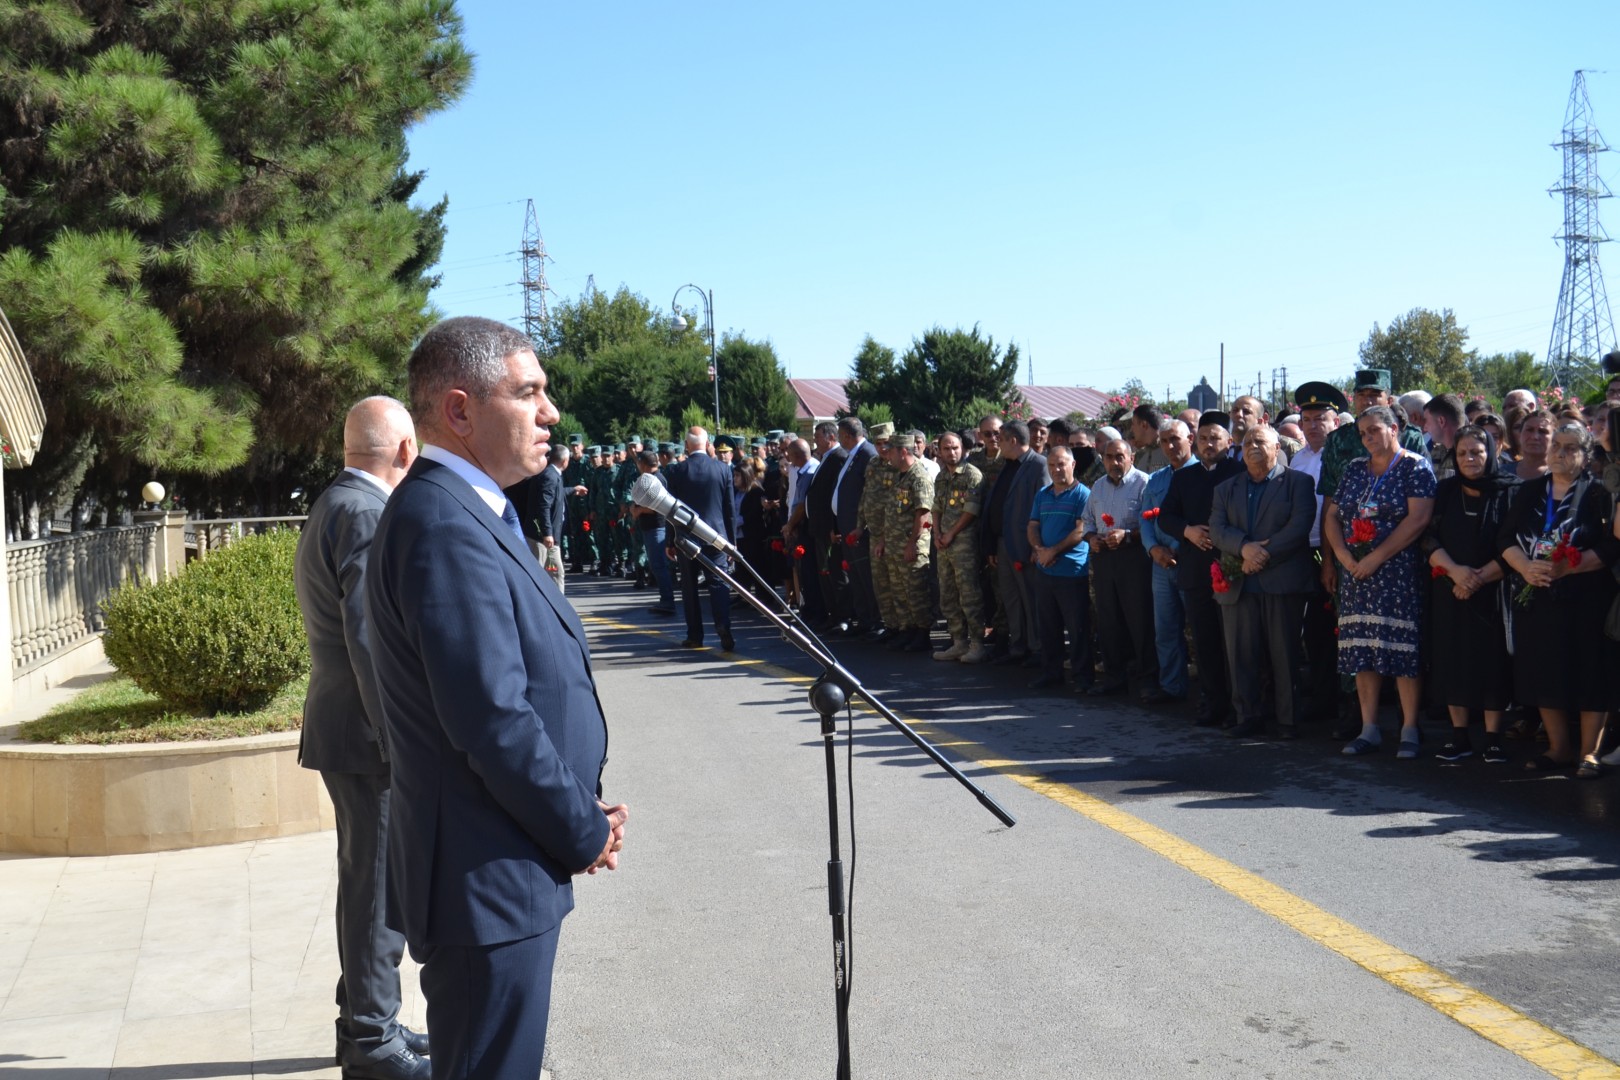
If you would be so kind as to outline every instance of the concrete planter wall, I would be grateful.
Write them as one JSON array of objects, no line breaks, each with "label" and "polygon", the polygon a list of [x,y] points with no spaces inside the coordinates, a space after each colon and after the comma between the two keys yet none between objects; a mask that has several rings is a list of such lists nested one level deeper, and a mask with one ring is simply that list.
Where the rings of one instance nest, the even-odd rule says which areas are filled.
[{"label": "concrete planter wall", "polygon": [[298,731],[211,742],[106,746],[51,746],[17,743],[0,744],[0,851],[54,855],[102,855],[146,852],[238,842],[334,828],[333,810],[318,773],[297,765]]}]

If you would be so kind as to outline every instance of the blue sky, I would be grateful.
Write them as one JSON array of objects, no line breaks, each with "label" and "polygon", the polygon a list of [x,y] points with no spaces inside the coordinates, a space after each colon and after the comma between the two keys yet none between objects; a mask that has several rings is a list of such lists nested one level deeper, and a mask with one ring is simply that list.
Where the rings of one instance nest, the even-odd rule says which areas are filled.
[{"label": "blue sky", "polygon": [[[1300,4],[1115,6],[1084,3],[547,4],[462,0],[467,42],[477,55],[474,86],[458,105],[412,130],[412,166],[428,170],[423,197],[451,196],[438,306],[448,314],[521,315],[517,254],[526,199],[534,198],[549,254],[548,281],[561,298],[622,283],[663,309],[686,281],[713,289],[718,327],[771,340],[793,377],[843,377],[865,334],[900,350],[931,325],[980,327],[1032,357],[1036,383],[1119,387],[1132,377],[1179,398],[1203,375],[1215,384],[1222,341],[1228,381],[1346,377],[1369,330],[1415,307],[1451,308],[1482,351],[1546,350],[1561,275],[1561,201],[1546,194],[1562,173],[1557,142],[1575,68],[1584,68],[1597,125],[1620,146],[1620,72],[1593,71],[1620,46],[1620,3],[1577,0],[1552,8],[1510,3],[1366,3],[1331,12]],[[1610,292],[1620,304],[1620,244],[1604,247]],[[1602,176],[1620,188],[1620,150],[1602,156]],[[1620,237],[1620,200],[1604,201],[1607,230]]]}]

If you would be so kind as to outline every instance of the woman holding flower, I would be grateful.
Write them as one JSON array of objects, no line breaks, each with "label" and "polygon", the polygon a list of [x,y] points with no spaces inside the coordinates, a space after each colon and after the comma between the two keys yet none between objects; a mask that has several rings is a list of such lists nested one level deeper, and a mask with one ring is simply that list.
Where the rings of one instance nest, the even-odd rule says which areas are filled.
[{"label": "woman holding flower", "polygon": [[[1553,771],[1576,765],[1579,777],[1594,778],[1602,771],[1596,756],[1606,710],[1613,704],[1612,677],[1614,650],[1603,631],[1603,623],[1617,586],[1608,569],[1620,555],[1620,542],[1614,535],[1611,500],[1605,488],[1586,473],[1592,439],[1582,424],[1565,423],[1553,433],[1548,454],[1551,473],[1521,485],[1498,535],[1497,550],[1522,581],[1511,612],[1515,696],[1519,703],[1539,710],[1549,741],[1547,752],[1526,763],[1531,771]],[[1571,741],[1571,716],[1579,714],[1579,747]]]},{"label": "woman holding flower", "polygon": [[1432,516],[1436,479],[1428,459],[1400,448],[1398,420],[1387,406],[1375,406],[1363,412],[1357,422],[1362,444],[1371,457],[1349,463],[1334,496],[1325,503],[1322,536],[1342,569],[1339,603],[1339,671],[1354,675],[1362,721],[1362,733],[1343,749],[1347,755],[1376,753],[1382,741],[1376,718],[1383,678],[1396,678],[1403,723],[1398,758],[1416,758],[1418,742],[1421,589],[1416,542],[1423,534]]},{"label": "woman holding flower", "polygon": [[1500,597],[1505,570],[1498,557],[1497,538],[1510,509],[1519,480],[1501,466],[1494,438],[1480,427],[1469,425],[1457,431],[1454,451],[1458,474],[1439,482],[1429,534],[1433,641],[1431,672],[1435,699],[1448,707],[1453,732],[1436,756],[1445,761],[1459,761],[1474,754],[1467,725],[1471,711],[1483,711],[1486,731],[1484,760],[1495,764],[1508,760],[1500,735],[1505,711],[1513,699],[1512,662],[1507,650]]}]

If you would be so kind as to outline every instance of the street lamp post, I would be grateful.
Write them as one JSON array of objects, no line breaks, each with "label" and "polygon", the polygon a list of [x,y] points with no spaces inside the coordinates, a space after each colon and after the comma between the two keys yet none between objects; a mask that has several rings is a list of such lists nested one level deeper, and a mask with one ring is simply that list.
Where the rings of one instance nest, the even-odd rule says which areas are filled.
[{"label": "street lamp post", "polygon": [[[689,283],[677,289],[672,300],[672,310],[681,292],[687,289],[696,290],[705,303],[705,314],[710,338],[711,356],[710,373],[714,388],[714,421],[717,437],[721,426],[719,378],[716,345],[716,336],[712,302],[712,290],[706,291],[694,284]],[[677,331],[684,331],[688,325],[676,308],[674,327]]]}]

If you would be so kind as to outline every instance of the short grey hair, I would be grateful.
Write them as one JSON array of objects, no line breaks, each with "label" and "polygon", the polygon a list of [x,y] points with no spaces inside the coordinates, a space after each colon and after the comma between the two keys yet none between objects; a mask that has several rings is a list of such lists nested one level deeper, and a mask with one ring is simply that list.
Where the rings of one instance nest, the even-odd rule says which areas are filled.
[{"label": "short grey hair", "polygon": [[689,430],[685,437],[685,447],[688,452],[700,450],[707,444],[708,438],[707,432],[704,428],[695,426]]},{"label": "short grey hair", "polygon": [[507,373],[506,357],[523,352],[536,352],[533,342],[518,330],[495,320],[473,316],[446,319],[427,331],[413,351],[408,362],[408,394],[411,411],[418,425],[431,428],[437,422],[437,411],[445,393],[458,388],[478,400],[487,400]]},{"label": "short grey hair", "polygon": [[352,406],[344,419],[344,454],[369,455],[385,450],[393,452],[402,439],[414,437],[414,429],[405,406],[394,398],[384,395],[375,395],[363,399]]}]

